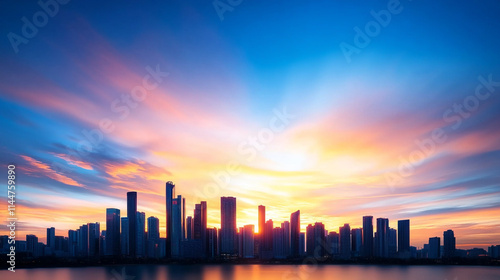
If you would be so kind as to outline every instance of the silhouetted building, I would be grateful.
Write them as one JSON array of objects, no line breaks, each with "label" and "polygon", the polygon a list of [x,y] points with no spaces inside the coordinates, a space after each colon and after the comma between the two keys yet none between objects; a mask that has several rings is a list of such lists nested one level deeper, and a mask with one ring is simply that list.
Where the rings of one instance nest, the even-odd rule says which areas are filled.
[{"label": "silhouetted building", "polygon": [[279,227],[277,227],[273,229],[273,257],[278,259],[282,259],[286,257],[285,252],[285,240],[284,235],[285,237],[284,229]]},{"label": "silhouetted building", "polygon": [[263,240],[260,241],[263,242],[262,252],[261,250],[260,254],[261,258],[265,259],[269,259],[273,258],[273,221],[270,219],[265,223],[264,230]]},{"label": "silhouetted building", "polygon": [[215,258],[218,254],[218,240],[217,229],[215,228],[207,228],[207,242],[208,240],[207,257],[210,258]]},{"label": "silhouetted building", "polygon": [[121,253],[123,256],[127,256],[130,255],[129,251],[129,247],[130,243],[129,240],[129,226],[128,217],[122,217],[121,220],[121,232],[120,237],[121,249]]},{"label": "silhouetted building", "polygon": [[258,232],[256,240],[259,246],[257,254],[261,257],[261,252],[265,250],[264,245],[264,240],[265,224],[266,210],[265,206],[259,204],[258,209]]},{"label": "silhouetted building", "polygon": [[354,257],[360,257],[362,252],[362,229],[360,228],[358,229],[352,229],[351,232],[351,236],[352,252]]},{"label": "silhouetted building", "polygon": [[377,218],[377,230],[376,234],[375,239],[376,240],[374,248],[375,248],[375,252],[374,253],[376,257],[384,258],[388,258],[389,256],[389,220],[385,218]]},{"label": "silhouetted building", "polygon": [[237,237],[236,214],[236,197],[221,197],[221,218],[220,251],[221,255],[237,255]]},{"label": "silhouetted building", "polygon": [[53,253],[55,250],[55,228],[53,227],[49,228],[47,228],[47,247],[49,247]]},{"label": "silhouetted building", "polygon": [[[300,210],[297,210],[297,211],[291,214],[290,221],[290,236],[291,252],[291,256],[295,258],[301,256],[299,248],[300,242]],[[303,248],[305,245],[305,240],[303,240],[302,245]]]},{"label": "silhouetted building", "polygon": [[88,256],[93,257],[94,257],[99,255],[99,246],[100,228],[100,224],[101,223],[98,222],[94,223],[89,223],[87,224],[88,228]]},{"label": "silhouetted building", "polygon": [[411,257],[410,246],[410,220],[399,220],[398,223],[398,254],[400,258],[409,258]]},{"label": "silhouetted building", "polygon": [[80,227],[77,231],[78,239],[78,255],[83,257],[87,257],[88,255],[89,250],[88,247],[88,225],[86,224],[81,226]]},{"label": "silhouetted building", "polygon": [[151,216],[147,219],[148,238],[149,239],[159,240],[160,236],[159,227],[159,220],[157,217]]},{"label": "silhouetted building", "polygon": [[339,256],[340,245],[339,242],[339,234],[335,232],[329,232],[327,238],[327,243],[328,251],[331,257],[334,258],[338,258]]},{"label": "silhouetted building", "polygon": [[349,224],[344,224],[344,226],[339,228],[340,248],[340,258],[343,259],[350,259],[351,257],[351,239],[350,232],[351,232]]},{"label": "silhouetted building", "polygon": [[298,251],[299,257],[304,257],[306,255],[305,248],[305,233],[303,232],[299,232],[299,238]]},{"label": "silhouetted building", "polygon": [[171,227],[172,225],[171,246],[171,257],[181,257],[181,243],[184,239],[184,233],[185,201],[180,194],[177,198],[172,200],[172,213],[171,218],[172,222]]},{"label": "silhouetted building", "polygon": [[38,241],[38,237],[35,235],[26,235],[27,252],[29,257],[38,257],[37,253]]},{"label": "silhouetted building", "polygon": [[202,243],[202,256],[206,256],[208,252],[207,229],[207,205],[206,201],[201,201],[201,203],[195,205],[194,213],[193,226],[193,239],[200,239]]},{"label": "silhouetted building", "polygon": [[373,245],[374,247],[373,240],[373,216],[364,216],[363,219],[363,255],[365,258],[369,258],[373,257]]},{"label": "silhouetted building", "polygon": [[120,247],[120,210],[113,208],[106,208],[106,230],[105,245],[106,243],[105,250],[105,255],[112,256],[116,256],[120,255],[121,248]]},{"label": "silhouetted building", "polygon": [[71,257],[76,257],[78,252],[78,236],[77,231],[73,230],[68,230],[68,255]]},{"label": "silhouetted building", "polygon": [[456,241],[453,230],[448,230],[444,232],[443,241],[444,248],[443,255],[444,258],[451,258],[455,257],[456,245]]},{"label": "silhouetted building", "polygon": [[290,223],[287,221],[286,221],[281,224],[281,228],[283,229],[283,244],[284,256],[286,257],[290,256]]},{"label": "silhouetted building", "polygon": [[306,228],[306,255],[310,257],[314,255],[314,228],[312,224],[309,224]]},{"label": "silhouetted building", "polygon": [[492,258],[496,259],[500,258],[500,245],[493,245],[489,247],[488,248],[488,255]]},{"label": "silhouetted building", "polygon": [[192,216],[188,216],[186,220],[186,231],[187,239],[189,240],[193,239],[193,221]]},{"label": "silhouetted building", "polygon": [[145,213],[143,212],[136,212],[136,251],[136,257],[144,257],[145,255],[145,227],[146,223],[145,218]]},{"label": "silhouetted building", "polygon": [[175,186],[172,181],[168,181],[166,184],[166,248],[165,253],[166,251],[166,257],[169,258],[172,256],[172,237],[173,233],[172,222],[172,204],[175,194]]},{"label": "silhouetted building", "polygon": [[254,258],[254,225],[245,225],[242,229],[242,254],[241,254],[243,258]]},{"label": "silhouetted building", "polygon": [[151,216],[147,218],[147,229],[146,254],[148,258],[159,258],[160,251],[159,244],[160,239],[159,224],[159,220],[157,217]]},{"label": "silhouetted building", "polygon": [[397,230],[392,228],[389,228],[388,239],[388,249],[389,251],[388,256],[391,258],[395,258],[397,255]]},{"label": "silhouetted building", "polygon": [[129,235],[129,247],[128,245],[129,252],[130,257],[136,257],[137,239],[137,202],[137,192],[127,192],[127,214],[129,229],[128,233]]},{"label": "silhouetted building", "polygon": [[431,259],[436,259],[440,258],[440,239],[439,237],[435,237],[433,238],[429,238],[429,243],[428,258]]}]

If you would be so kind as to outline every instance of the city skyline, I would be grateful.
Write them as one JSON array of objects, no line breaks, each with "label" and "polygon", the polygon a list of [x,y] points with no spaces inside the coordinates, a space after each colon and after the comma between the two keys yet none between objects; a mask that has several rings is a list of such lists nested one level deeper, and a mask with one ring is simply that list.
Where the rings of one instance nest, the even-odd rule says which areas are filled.
[{"label": "city skyline", "polygon": [[[175,183],[168,181],[165,188],[165,196],[166,206],[169,202],[173,207],[166,207],[166,212],[171,211],[171,216],[178,215],[183,219],[172,219],[173,223],[183,225],[179,232],[175,234],[175,226],[170,225],[172,237],[165,239],[166,252],[178,252],[171,255],[167,253],[167,257],[180,257],[180,243],[175,244],[172,238],[179,240],[202,239],[207,238],[207,231],[211,228],[218,228],[219,232],[221,254],[238,254],[237,234],[242,234],[242,230],[247,233],[251,225],[253,242],[254,235],[261,254],[263,250],[273,253],[273,241],[262,241],[264,237],[258,227],[263,221],[269,235],[273,235],[273,223],[282,228],[286,224],[290,231],[290,251],[287,253],[294,257],[294,246],[298,251],[298,246],[292,245],[294,237],[294,224],[298,223],[300,227],[298,233],[305,234],[306,238],[312,238],[307,234],[312,230],[314,238],[305,240],[304,248],[307,252],[309,246],[314,249],[321,246],[317,241],[311,241],[313,245],[308,244],[309,240],[322,238],[326,241],[329,233],[336,233],[339,237],[339,244],[348,241],[349,245],[345,252],[339,251],[340,258],[351,259],[351,242],[354,242],[355,231],[359,230],[359,243],[364,245],[359,246],[358,257],[379,257],[390,258],[389,231],[395,230],[394,241],[398,253],[405,258],[409,258],[410,246],[419,249],[423,249],[439,238],[429,235],[427,243],[417,246],[411,243],[411,224],[409,219],[395,220],[397,227],[393,228],[389,225],[391,219],[371,216],[363,216],[361,227],[353,226],[350,221],[335,229],[325,228],[324,221],[318,221],[306,224],[300,222],[300,209],[290,214],[290,219],[282,222],[277,222],[272,217],[266,216],[266,206],[258,205],[257,210],[259,215],[254,224],[238,224],[236,211],[237,207],[237,197],[221,197],[222,207],[220,208],[221,220],[218,227],[208,224],[206,220],[207,206],[206,200],[195,203],[192,212],[179,210],[185,208],[186,203],[180,194],[174,200],[175,192]],[[129,227],[126,236],[135,236],[127,241],[128,247],[133,246],[133,250],[128,250],[126,255],[133,257],[144,256],[144,252],[137,254],[136,249],[142,247],[144,251],[148,248],[146,244],[136,245],[137,240],[144,239],[135,237],[139,233],[138,229],[143,228],[142,233],[150,237],[149,231],[152,227],[154,239],[165,238],[167,230],[166,226],[163,234],[158,218],[139,211],[137,207],[139,192],[132,191],[126,193],[127,208],[124,212],[134,217],[137,229],[133,231],[135,235],[129,235],[132,228],[129,217],[122,217],[120,222],[120,209],[114,208],[105,208],[104,222],[100,221],[84,223],[89,225],[89,232],[95,232],[98,241],[101,227],[106,232],[114,231],[112,240],[122,240],[107,243],[103,249],[103,255],[116,255],[123,254],[123,244],[120,227],[123,233],[123,219],[127,220],[125,227]],[[457,249],[470,249],[479,248],[487,250],[490,246],[498,246],[493,242],[484,247],[466,247],[470,244],[460,244],[457,240],[454,230],[450,228],[442,229],[442,245],[444,249],[443,257],[450,254],[450,248]],[[70,233],[74,229],[57,229],[65,234],[58,235],[54,227],[46,228],[46,239],[33,233],[26,234],[26,242],[28,236],[35,236],[39,242],[44,243],[53,250],[56,236],[70,237]],[[223,219],[228,227],[224,233],[220,225],[224,224]],[[378,238],[376,234],[386,236],[385,240]],[[319,232],[327,232],[324,237],[320,237]],[[178,205],[181,207],[178,211],[173,208]],[[191,226],[187,224],[188,219],[192,221]],[[138,226],[138,220],[142,220],[142,224]],[[235,233],[229,233],[233,227]],[[347,234],[348,239],[341,238]],[[95,229],[90,231],[90,225]]]},{"label": "city skyline", "polygon": [[[300,232],[321,220],[326,229],[338,229],[348,222],[351,228],[362,228],[364,216],[389,218],[388,228],[398,229],[397,220],[411,220],[411,244],[420,247],[428,243],[429,236],[442,238],[443,224],[454,230],[458,248],[481,248],[500,243],[500,77],[500,37],[494,34],[500,27],[498,1],[389,1],[307,1],[299,3],[244,1],[221,17],[211,1],[167,1],[139,4],[134,1],[91,3],[41,0],[24,2],[2,1],[0,57],[0,121],[0,168],[15,164],[17,236],[36,235],[45,242],[46,229],[54,227],[57,237],[79,228],[83,219],[106,227],[105,206],[120,210],[120,219],[127,216],[126,192],[137,191],[137,210],[159,219],[160,236],[164,238],[168,221],[165,212],[165,180],[170,180],[182,189],[182,197],[172,194],[177,203],[175,219],[195,210],[195,204],[206,200],[206,225],[220,228],[222,197],[238,197],[236,226],[253,224],[256,232],[267,222],[258,223],[258,206],[262,204],[275,226],[290,220],[290,214],[300,209]],[[148,223],[140,215],[124,220],[129,229]],[[57,12],[46,13],[48,3],[57,4]],[[137,244],[129,243],[124,250],[136,251]],[[8,211],[0,211],[0,220],[8,219]],[[39,26],[46,14],[47,24]]]}]

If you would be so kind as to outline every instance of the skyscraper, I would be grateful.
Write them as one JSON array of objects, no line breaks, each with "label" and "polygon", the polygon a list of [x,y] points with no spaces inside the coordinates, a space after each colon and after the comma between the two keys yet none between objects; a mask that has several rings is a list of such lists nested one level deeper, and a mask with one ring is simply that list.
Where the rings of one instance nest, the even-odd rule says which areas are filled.
[{"label": "skyscraper", "polygon": [[143,212],[136,212],[136,256],[139,257],[144,257],[145,255],[145,222],[146,224],[145,217],[145,213]]},{"label": "skyscraper", "polygon": [[55,250],[55,228],[53,227],[49,228],[47,228],[47,247],[50,247],[52,252],[56,251]]},{"label": "skyscraper", "polygon": [[284,256],[287,257],[290,255],[290,223],[287,221],[286,221],[281,224],[281,228],[283,229],[283,244]]},{"label": "skyscraper", "polygon": [[438,237],[432,237],[434,238],[429,238],[429,247],[428,258],[431,259],[436,259],[440,258],[440,238]]},{"label": "skyscraper", "polygon": [[284,228],[282,227],[275,227],[273,230],[273,254],[274,258],[279,259],[287,258],[286,257],[284,247],[285,246],[284,237]]},{"label": "skyscraper", "polygon": [[353,255],[354,257],[358,257],[361,256],[362,252],[362,229],[360,228],[358,229],[352,229],[351,232],[351,242]]},{"label": "skyscraper", "polygon": [[176,198],[172,200],[171,225],[172,229],[171,230],[171,257],[180,257],[181,253],[181,241],[184,240],[184,227],[183,218],[185,217],[184,210],[185,210],[184,203],[185,201],[180,194]]},{"label": "skyscraper", "polygon": [[385,218],[377,218],[377,229],[375,249],[375,256],[383,258],[388,258],[389,256],[389,220]]},{"label": "skyscraper", "polygon": [[263,243],[262,249],[260,252],[260,257],[265,259],[269,259],[273,258],[273,222],[270,218],[270,220],[266,221],[263,232],[263,235],[261,235],[261,243]]},{"label": "skyscraper", "polygon": [[[298,211],[292,213],[290,219],[290,234],[291,252],[291,256],[296,258],[300,256],[299,249],[299,245],[300,245],[299,241],[300,229],[300,210],[296,210]],[[305,247],[305,244],[301,245]]]},{"label": "skyscraper", "polygon": [[150,258],[158,258],[160,254],[159,244],[160,244],[159,222],[159,219],[155,217],[152,216],[147,218],[147,240],[146,245],[147,251],[146,249],[147,257]]},{"label": "skyscraper", "polygon": [[36,253],[37,251],[38,242],[38,238],[36,235],[28,234],[30,235],[26,235],[26,243],[28,256],[33,257],[38,257]]},{"label": "skyscraper", "polygon": [[78,248],[78,238],[77,231],[73,230],[68,230],[68,252],[70,257],[75,257],[77,256]]},{"label": "skyscraper", "polygon": [[215,258],[218,254],[218,241],[217,228],[207,228],[207,239],[208,243],[207,256],[209,258]]},{"label": "skyscraper", "polygon": [[400,258],[409,258],[411,257],[410,246],[410,221],[408,220],[399,220],[398,223],[398,254]]},{"label": "skyscraper", "polygon": [[261,234],[263,233],[265,226],[265,206],[261,205],[259,205],[258,208],[258,233]]},{"label": "skyscraper", "polygon": [[388,237],[388,257],[393,258],[397,257],[397,230],[392,228],[389,228]]},{"label": "skyscraper", "polygon": [[350,232],[351,234],[350,225],[346,223],[344,226],[339,228],[340,250],[340,258],[345,260],[351,258],[351,239]]},{"label": "skyscraper", "polygon": [[132,257],[136,257],[136,246],[137,248],[136,242],[137,238],[136,234],[137,230],[137,220],[136,222],[137,216],[137,192],[127,192],[127,214],[129,229],[128,233],[129,235],[129,245],[128,247],[129,251],[129,255]]},{"label": "skyscraper", "polygon": [[306,228],[306,255],[310,257],[312,257],[314,254],[314,228],[312,224],[309,224]]},{"label": "skyscraper", "polygon": [[363,219],[363,255],[365,258],[369,258],[373,257],[373,216],[364,216]]},{"label": "skyscraper", "polygon": [[220,253],[224,255],[235,255],[237,252],[237,236],[236,213],[236,197],[221,197],[221,226],[220,245],[221,243]]},{"label": "skyscraper", "polygon": [[157,217],[151,216],[147,219],[148,238],[149,239],[153,239],[157,240],[160,238],[159,227],[159,220]]},{"label": "skyscraper", "polygon": [[258,252],[257,252],[260,258],[261,257],[264,250],[264,241],[265,221],[265,206],[259,204],[258,209],[258,231],[257,238],[258,248]]},{"label": "skyscraper", "polygon": [[443,233],[443,240],[444,246],[443,257],[446,258],[451,258],[455,257],[456,245],[456,238],[455,238],[453,230],[448,230]]},{"label": "skyscraper", "polygon": [[121,246],[121,254],[124,256],[128,256],[129,254],[129,247],[130,243],[129,240],[129,228],[128,217],[122,217],[121,220],[121,232],[120,236]]},{"label": "skyscraper", "polygon": [[192,216],[188,216],[186,220],[186,230],[187,240],[189,240],[193,239],[193,229],[194,231],[193,225],[193,221]]},{"label": "skyscraper", "polygon": [[254,225],[246,225],[243,227],[242,234],[242,257],[245,258],[253,258],[254,256]]},{"label": "skyscraper", "polygon": [[329,232],[328,234],[327,241],[328,251],[332,258],[333,257],[337,257],[339,254],[339,247],[340,249],[339,240],[339,234],[335,232]]},{"label": "skyscraper", "polygon": [[105,251],[105,255],[112,256],[116,256],[120,255],[120,210],[113,208],[106,208],[106,235],[105,242],[106,246]]},{"label": "skyscraper", "polygon": [[172,181],[168,181],[166,184],[166,197],[165,195],[166,201],[166,257],[169,258],[173,255],[171,253],[172,233],[173,235],[172,228],[172,203],[174,198],[175,192],[175,186]]},{"label": "skyscraper", "polygon": [[88,228],[88,256],[93,257],[98,256],[99,252],[99,244],[100,228],[100,224],[101,223],[98,222],[94,223],[89,223],[87,224]]},{"label": "skyscraper", "polygon": [[89,233],[87,224],[81,226],[80,227],[77,231],[78,239],[78,254],[83,257],[85,257],[89,256],[89,251],[88,244],[89,246],[88,239]]},{"label": "skyscraper", "polygon": [[203,256],[207,254],[208,247],[207,234],[207,202],[202,200],[200,204],[195,204],[193,224],[193,238],[201,240]]}]

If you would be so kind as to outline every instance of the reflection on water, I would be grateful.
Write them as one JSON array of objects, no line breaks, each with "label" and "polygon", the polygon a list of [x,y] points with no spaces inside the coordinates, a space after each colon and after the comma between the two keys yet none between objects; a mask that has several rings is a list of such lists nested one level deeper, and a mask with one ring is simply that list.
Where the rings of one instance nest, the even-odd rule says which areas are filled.
[{"label": "reflection on water", "polygon": [[294,280],[351,279],[390,280],[394,279],[417,280],[425,279],[454,280],[476,279],[487,280],[500,280],[500,267],[466,267],[444,266],[371,266],[349,265],[324,265],[320,266],[290,265],[134,265],[132,266],[118,266],[75,268],[20,269],[14,273],[7,271],[0,271],[0,279],[27,280],[57,280],[61,279],[76,280],[136,280],[159,279],[165,280],[180,279],[194,280],[199,279],[228,279],[245,280],[249,279],[268,280]]}]

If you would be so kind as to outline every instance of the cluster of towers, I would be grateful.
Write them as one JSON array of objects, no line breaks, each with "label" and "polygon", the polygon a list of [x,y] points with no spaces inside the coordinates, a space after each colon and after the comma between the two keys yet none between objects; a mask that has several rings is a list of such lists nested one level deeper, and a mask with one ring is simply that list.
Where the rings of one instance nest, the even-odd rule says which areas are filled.
[{"label": "cluster of towers", "polygon": [[[444,242],[442,247],[440,237],[429,238],[429,243],[419,250],[410,245],[410,220],[398,220],[397,230],[389,227],[389,220],[385,218],[377,218],[374,225],[373,216],[363,216],[362,228],[351,228],[349,224],[345,224],[336,231],[326,231],[323,223],[317,222],[306,227],[306,232],[301,232],[300,211],[292,212],[289,220],[276,226],[271,219],[266,220],[266,206],[258,205],[258,232],[253,225],[245,225],[238,228],[236,214],[236,197],[221,197],[220,211],[221,221],[221,228],[207,227],[207,201],[202,201],[195,205],[193,214],[188,216],[185,209],[186,203],[182,195],[175,195],[175,185],[170,181],[166,183],[165,207],[166,219],[166,238],[160,238],[160,220],[156,217],[148,217],[137,209],[137,192],[127,192],[127,217],[120,217],[120,210],[115,208],[106,208],[106,229],[101,231],[99,222],[85,224],[74,230],[68,230],[68,237],[56,236],[54,227],[47,228],[47,244],[40,243],[35,235],[30,234],[26,236],[26,242],[20,241],[18,251],[25,252],[32,257],[48,256],[71,257],[96,257],[163,258],[195,258],[199,259],[222,258],[245,258],[278,259],[307,257],[341,259],[346,260],[354,258],[425,258],[434,259],[487,254],[483,249],[475,249],[467,251],[456,249],[456,239],[452,230],[445,231],[443,235]],[[499,246],[491,246],[489,255],[498,257]],[[0,236],[0,250],[5,248],[7,236]]]}]

